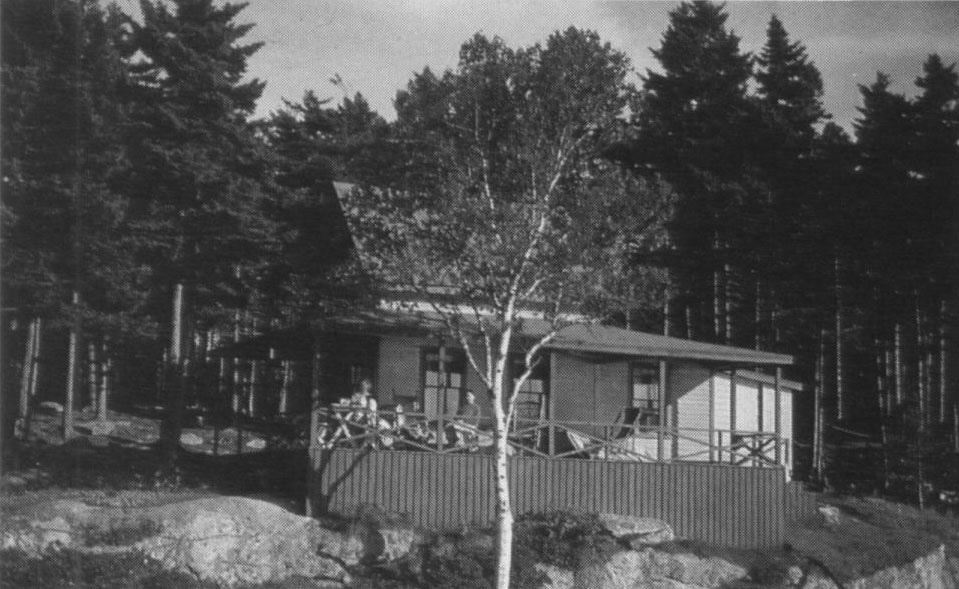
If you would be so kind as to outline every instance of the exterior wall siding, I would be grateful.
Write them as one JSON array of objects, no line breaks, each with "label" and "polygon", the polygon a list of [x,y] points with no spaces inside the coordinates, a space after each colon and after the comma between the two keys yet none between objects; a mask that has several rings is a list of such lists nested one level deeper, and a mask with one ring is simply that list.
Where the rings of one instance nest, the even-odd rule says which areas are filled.
[{"label": "exterior wall siding", "polygon": [[415,338],[394,336],[382,336],[380,340],[379,360],[377,377],[378,385],[377,397],[380,404],[396,403],[398,398],[419,398],[421,393],[420,370],[420,346],[426,341]]},{"label": "exterior wall siding", "polygon": [[[780,546],[783,540],[786,508],[786,484],[782,469],[737,468],[728,466],[692,463],[643,463],[525,457],[510,458],[511,497],[515,514],[561,509],[579,512],[604,512],[659,518],[671,524],[680,537],[736,548],[763,548]],[[493,456],[480,454],[437,454],[421,452],[369,451],[349,449],[311,450],[311,513],[349,515],[366,503],[393,512],[406,514],[415,524],[435,528],[452,528],[468,524],[487,525],[494,521]],[[795,513],[807,508],[806,503],[793,501]]]},{"label": "exterior wall siding", "polygon": [[691,363],[675,363],[671,364],[667,380],[669,390],[674,399],[677,413],[677,427],[681,429],[690,428],[681,432],[683,437],[678,440],[677,447],[678,456],[690,460],[708,461],[709,457],[709,385],[710,371],[705,367]]}]

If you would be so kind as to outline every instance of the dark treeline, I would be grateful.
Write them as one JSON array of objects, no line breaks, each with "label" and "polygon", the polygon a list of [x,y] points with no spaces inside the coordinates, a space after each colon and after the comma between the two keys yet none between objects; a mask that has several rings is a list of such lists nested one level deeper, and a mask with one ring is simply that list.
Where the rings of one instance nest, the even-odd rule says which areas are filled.
[{"label": "dark treeline", "polygon": [[[65,403],[64,433],[70,436],[72,408],[156,404],[167,409],[168,440],[175,440],[185,406],[199,404],[231,421],[294,411],[292,358],[267,363],[218,357],[216,348],[271,329],[301,326],[332,311],[373,300],[373,288],[352,265],[351,242],[331,183],[336,180],[387,186],[390,173],[416,174],[417,164],[403,144],[409,128],[426,129],[443,120],[430,106],[440,79],[426,69],[397,95],[398,121],[385,122],[358,93],[336,105],[309,92],[260,121],[252,118],[265,82],[245,78],[247,60],[260,46],[244,43],[243,7],[198,0],[141,3],[142,20],[92,0],[2,0],[2,250],[5,407],[25,412],[40,399]],[[791,353],[799,359],[792,376],[811,387],[797,405],[797,463],[814,481],[894,492],[957,484],[940,465],[959,451],[957,323],[959,82],[955,68],[932,54],[917,72],[915,98],[892,93],[885,74],[861,89],[862,103],[850,138],[822,108],[823,81],[806,49],[772,16],[765,46],[755,56],[742,51],[721,5],[697,2],[678,5],[654,54],[661,68],[642,74],[630,91],[631,114],[602,156],[637,186],[636,199],[665,185],[674,197],[661,238],[637,245],[630,261],[646,279],[636,290],[658,293],[617,318],[634,326],[702,340]],[[14,411],[5,410],[4,437],[12,436]]]}]

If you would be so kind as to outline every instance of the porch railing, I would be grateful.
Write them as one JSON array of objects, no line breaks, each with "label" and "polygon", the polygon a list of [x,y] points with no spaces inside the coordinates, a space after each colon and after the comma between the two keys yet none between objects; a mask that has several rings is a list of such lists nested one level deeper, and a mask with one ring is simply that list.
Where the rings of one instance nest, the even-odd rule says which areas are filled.
[{"label": "porch railing", "polygon": [[[510,425],[507,436],[507,451],[513,455],[558,458],[645,462],[704,462],[756,467],[774,467],[790,463],[789,444],[775,433],[743,430],[727,430],[630,425],[626,423],[517,418]],[[437,454],[492,451],[494,433],[486,423],[475,425],[455,415],[436,415],[388,410],[375,411],[345,406],[333,406],[317,410],[318,424],[311,445],[323,449],[343,447],[431,452]]]}]

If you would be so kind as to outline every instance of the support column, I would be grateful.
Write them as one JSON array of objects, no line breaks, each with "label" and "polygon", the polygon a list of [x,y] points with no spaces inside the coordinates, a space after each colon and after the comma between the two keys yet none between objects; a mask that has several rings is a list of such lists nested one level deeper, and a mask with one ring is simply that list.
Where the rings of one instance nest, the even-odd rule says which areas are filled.
[{"label": "support column", "polygon": [[782,456],[781,441],[782,424],[781,421],[782,404],[781,395],[781,377],[782,369],[778,365],[775,370],[774,385],[775,390],[774,405],[774,421],[775,443],[775,459],[777,464],[783,464]]},{"label": "support column", "polygon": [[708,389],[708,442],[709,462],[716,462],[716,446],[715,417],[716,410],[715,395],[715,379],[716,373],[715,369],[710,368],[709,372]]},{"label": "support column", "polygon": [[549,367],[549,380],[546,389],[548,408],[548,418],[549,422],[548,431],[548,439],[549,455],[552,457],[556,455],[556,447],[555,440],[556,436],[555,415],[555,397],[553,393],[553,389],[552,384],[554,380],[553,370],[556,365],[555,355],[551,355]]},{"label": "support column", "polygon": [[662,462],[664,458],[664,429],[668,424],[672,423],[672,412],[668,405],[668,398],[666,392],[666,373],[667,365],[665,360],[660,360],[658,364],[658,400],[661,413],[661,420],[659,428],[657,430],[657,459]]},{"label": "support column", "polygon": [[436,442],[437,450],[442,451],[444,445],[446,433],[445,430],[444,417],[447,411],[447,387],[448,379],[446,369],[446,350],[444,341],[440,338],[438,350],[438,369],[440,381],[439,395],[437,401],[437,429]]},{"label": "support column", "polygon": [[731,450],[730,454],[730,463],[733,463],[735,459],[735,454],[732,449],[735,445],[736,418],[737,390],[737,372],[735,368],[730,369],[730,446]]}]

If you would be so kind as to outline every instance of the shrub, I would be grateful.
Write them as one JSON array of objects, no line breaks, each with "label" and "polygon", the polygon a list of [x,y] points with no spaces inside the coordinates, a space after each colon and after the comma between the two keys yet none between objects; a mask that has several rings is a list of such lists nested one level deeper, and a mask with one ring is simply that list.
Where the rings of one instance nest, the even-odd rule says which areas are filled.
[{"label": "shrub", "polygon": [[578,514],[560,511],[525,515],[518,519],[515,531],[514,544],[521,550],[531,555],[536,561],[574,570],[587,563],[604,562],[614,553],[621,549],[619,543],[603,525],[596,514]]},{"label": "shrub", "polygon": [[152,589],[202,589],[206,587],[191,576],[162,569],[160,563],[137,551],[114,554],[93,554],[70,550],[49,550],[39,560],[20,551],[7,550],[0,552],[0,586],[7,587],[37,588],[122,589],[133,587]]}]

